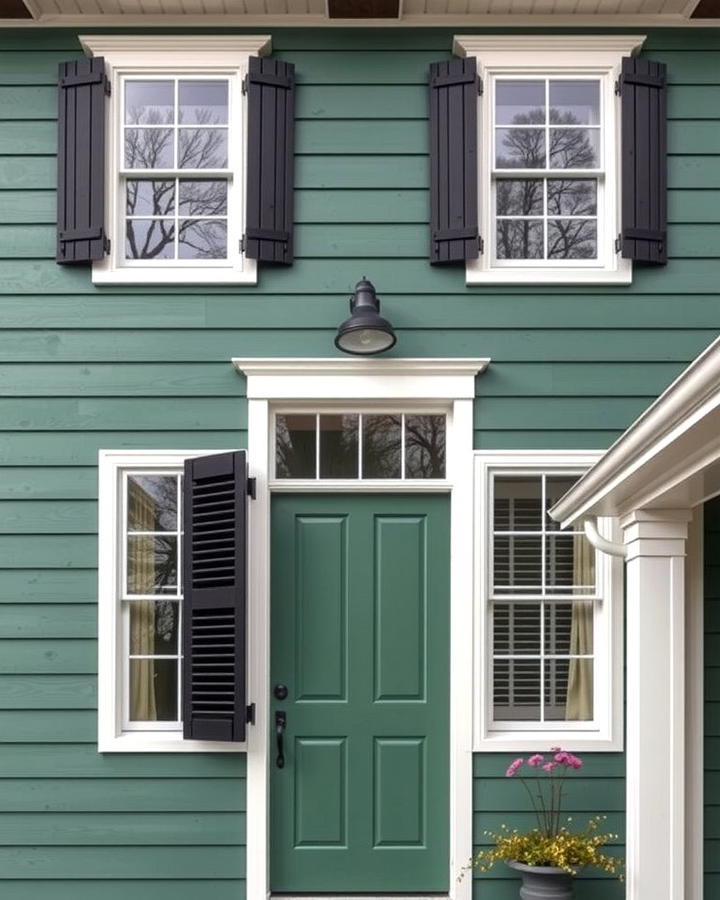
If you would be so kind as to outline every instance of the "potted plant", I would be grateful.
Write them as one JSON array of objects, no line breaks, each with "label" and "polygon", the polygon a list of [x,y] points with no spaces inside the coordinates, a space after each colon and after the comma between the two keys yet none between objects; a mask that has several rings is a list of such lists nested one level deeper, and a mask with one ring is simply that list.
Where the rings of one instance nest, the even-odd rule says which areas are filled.
[{"label": "potted plant", "polygon": [[564,783],[566,776],[583,768],[582,759],[556,746],[547,756],[537,752],[526,759],[516,758],[507,768],[506,777],[518,779],[526,789],[537,821],[537,827],[523,833],[503,825],[497,833],[485,832],[493,841],[493,846],[477,852],[468,866],[485,873],[498,861],[504,861],[521,875],[520,897],[524,900],[571,900],[573,893],[573,878],[582,867],[595,867],[621,879],[622,859],[602,853],[601,848],[617,835],[599,832],[604,816],[593,816],[582,831],[570,831],[571,818],[561,824]]}]

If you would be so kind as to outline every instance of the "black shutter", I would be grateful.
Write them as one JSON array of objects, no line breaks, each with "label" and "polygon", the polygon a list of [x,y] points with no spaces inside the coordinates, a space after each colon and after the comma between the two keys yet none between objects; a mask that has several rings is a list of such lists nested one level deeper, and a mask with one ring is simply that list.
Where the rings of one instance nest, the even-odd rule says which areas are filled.
[{"label": "black shutter", "polygon": [[478,224],[478,189],[477,114],[479,83],[475,57],[433,63],[430,67],[430,166],[431,188],[431,231],[430,260],[432,264],[452,263],[477,258],[481,246]]},{"label": "black shutter", "polygon": [[58,150],[57,247],[56,259],[58,263],[85,263],[102,258],[109,248],[104,229],[105,155],[105,99],[109,91],[103,57],[62,62],[59,68]]},{"label": "black shutter", "polygon": [[667,260],[667,208],[666,191],[667,186],[666,117],[666,64],[642,58],[623,58],[620,88],[622,106],[621,199],[622,220],[620,242],[621,256],[646,264],[665,264]]},{"label": "black shutter", "polygon": [[244,240],[244,251],[249,258],[271,263],[289,264],[293,262],[294,113],[294,65],[274,59],[250,57],[246,86],[248,103],[246,230]]},{"label": "black shutter", "polygon": [[246,452],[238,451],[186,460],[185,467],[183,507],[184,527],[183,554],[183,717],[185,738],[216,741],[244,741],[246,728],[246,562],[248,485]]}]

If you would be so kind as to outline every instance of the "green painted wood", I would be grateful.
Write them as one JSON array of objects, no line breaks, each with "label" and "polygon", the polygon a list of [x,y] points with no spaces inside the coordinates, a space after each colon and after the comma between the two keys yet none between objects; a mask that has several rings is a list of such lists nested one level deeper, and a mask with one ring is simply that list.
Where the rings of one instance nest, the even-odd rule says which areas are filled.
[{"label": "green painted wood", "polygon": [[673,119],[715,119],[720,101],[720,85],[716,83],[711,85],[673,85],[668,92],[668,118]]},{"label": "green painted wood", "polygon": [[21,50],[11,49],[3,53],[3,63],[0,69],[0,84],[24,86],[33,85],[46,85],[51,87],[57,84],[58,63],[75,58],[80,59],[84,56],[79,47],[74,53],[68,50],[59,51],[45,51],[41,53],[26,53]]},{"label": "green painted wood", "polygon": [[91,674],[97,672],[97,645],[95,640],[87,639],[0,639],[0,674]]},{"label": "green painted wood", "polygon": [[51,533],[95,533],[97,529],[97,503],[89,501],[68,500],[60,506],[56,501],[25,500],[0,501],[0,533],[23,533],[28,534]]},{"label": "green painted wood", "polygon": [[0,618],[0,638],[95,638],[97,634],[97,613],[92,604],[62,604],[57,603],[48,605],[32,604],[4,604]]},{"label": "green painted wood", "polygon": [[37,710],[47,710],[96,709],[97,705],[96,677],[92,675],[15,675],[0,675],[0,709]]},{"label": "green painted wood", "polygon": [[273,701],[272,708],[287,713],[287,765],[271,770],[271,889],[286,892],[400,892],[447,891],[449,762],[448,758],[449,504],[444,496],[275,496],[272,507],[272,582],[272,683],[286,683],[290,692],[287,701]]},{"label": "green painted wood", "polygon": [[546,398],[542,404],[527,402],[527,398],[508,398],[480,397],[475,404],[475,428],[486,430],[501,429],[506,431],[516,428],[523,430],[534,429],[564,429],[569,418],[575,428],[589,430],[627,427],[652,401],[653,397],[622,397],[584,398],[556,397]]},{"label": "green painted wood", "polygon": [[245,428],[246,422],[245,415],[238,415],[237,401],[225,398],[205,398],[202,403],[189,409],[186,401],[181,398],[148,399],[141,402],[134,398],[82,398],[48,399],[43,398],[0,399],[0,431],[38,430],[47,431],[56,430],[85,431],[106,430],[112,428],[140,430],[183,429],[194,430],[223,430],[231,425]]},{"label": "green painted wood", "polygon": [[[297,157],[296,162],[296,188],[370,188],[405,189],[428,188],[429,182],[428,160],[423,156],[416,155],[407,157],[366,157],[354,155],[332,156],[324,154],[311,157]],[[0,184],[2,184],[2,170],[0,166]]]},{"label": "green painted wood", "polygon": [[189,777],[165,779],[139,778],[97,778],[93,779],[67,778],[34,780],[25,778],[5,779],[0,784],[3,800],[2,808],[4,813],[17,812],[91,813],[101,809],[104,813],[132,813],[136,817],[147,812],[154,813],[245,812],[245,781],[241,778],[211,778],[201,779]]},{"label": "green painted wood", "polygon": [[102,877],[108,879],[128,877],[154,879],[193,877],[206,879],[223,878],[240,878],[244,876],[245,864],[244,848],[237,846],[202,846],[156,847],[128,846],[120,853],[115,847],[0,847],[0,880],[17,879],[28,877],[53,881],[58,877],[81,879]]},{"label": "green painted wood", "polygon": [[28,568],[5,571],[0,582],[0,603],[46,604],[51,603],[95,603],[97,598],[97,578],[94,568],[87,570],[47,569],[39,569],[34,566]]},{"label": "green painted wood", "polygon": [[548,449],[562,450],[568,448],[598,450],[606,449],[622,434],[622,429],[583,431],[565,428],[553,431],[538,429],[531,431],[520,429],[489,431],[478,431],[475,435],[474,448],[480,450],[505,450],[509,447],[522,450],[537,450]]},{"label": "green painted wood", "polygon": [[427,115],[427,93],[423,85],[364,85],[351,87],[333,84],[307,86],[303,91],[299,92],[296,107],[296,119],[346,119],[350,118],[365,119],[424,119]]},{"label": "green painted wood", "polygon": [[12,744],[0,745],[0,769],[4,778],[31,778],[35,779],[76,778],[90,779],[99,778],[144,778],[163,779],[186,778],[243,778],[246,770],[245,755],[240,753],[202,754],[98,754],[95,742],[87,744]]},{"label": "green painted wood", "polygon": [[97,473],[95,467],[74,468],[62,467],[38,467],[32,468],[19,466],[10,468],[0,468],[0,499],[5,500],[45,500],[62,501],[95,499],[97,495]]},{"label": "green painted wood", "polygon": [[49,812],[0,814],[0,848],[10,845],[30,845],[34,847],[69,847],[82,846],[98,848],[108,845],[129,849],[118,852],[119,857],[133,854],[131,848],[139,846],[159,846],[188,847],[192,853],[198,847],[207,846],[209,855],[216,853],[216,848],[228,845],[239,849],[246,840],[245,814],[233,812],[183,812],[161,813],[144,810],[143,814],[106,812],[58,813]]},{"label": "green painted wood", "polygon": [[49,568],[88,568],[96,565],[97,540],[94,536],[78,535],[36,535],[32,541],[21,535],[1,535],[0,540],[0,567],[11,568],[27,568],[33,566],[41,566]]},{"label": "green painted wood", "polygon": [[56,185],[57,163],[55,157],[30,157],[18,156],[16,157],[0,157],[0,190],[29,188],[34,189],[50,189],[54,190]]},{"label": "green painted wood", "polygon": [[0,130],[0,153],[8,155],[18,155],[22,153],[29,155],[48,155],[56,153],[57,143],[57,125],[51,121],[17,121],[9,120],[2,123]]},{"label": "green painted wood", "polygon": [[8,190],[3,193],[3,202],[0,208],[0,223],[25,224],[53,224],[56,216],[56,192],[52,190]]},{"label": "green painted wood", "polygon": [[4,396],[72,396],[77,395],[111,397],[146,396],[153,397],[166,396],[199,397],[239,396],[242,383],[233,367],[216,363],[174,364],[132,363],[127,364],[103,363],[92,365],[53,363],[46,366],[34,364],[0,365],[0,387]]},{"label": "green painted wood", "polygon": [[[0,743],[8,744],[19,743],[73,743],[82,742],[91,743],[95,740],[97,732],[97,715],[94,709],[81,710],[67,709],[47,711],[43,710],[32,709],[28,710],[0,710]],[[48,843],[40,838],[22,837],[18,831],[17,840],[8,840],[7,820],[3,829],[2,815],[0,815],[0,844],[41,843]],[[46,825],[37,818],[33,821],[42,828]],[[63,843],[58,840],[49,843]]]},{"label": "green painted wood", "polygon": [[700,154],[691,156],[668,156],[668,187],[678,189],[715,189],[720,187],[720,157]]},{"label": "green painted wood", "polygon": [[357,224],[370,222],[417,223],[426,227],[429,208],[429,191],[421,189],[410,190],[338,189],[306,189],[295,191],[295,221],[302,224],[337,223]]},{"label": "green painted wood", "polygon": [[710,223],[717,224],[720,220],[720,210],[718,206],[720,199],[720,191],[694,189],[696,190],[669,190],[668,195],[668,217],[670,223]]},{"label": "green painted wood", "polygon": [[[60,881],[57,877],[51,881],[29,880],[12,882],[13,900],[36,900],[46,892],[50,892],[54,900],[96,900],[100,895],[105,900],[127,900],[128,895],[155,900],[195,900],[199,891],[208,892],[208,882],[199,878],[184,878],[180,881],[170,877],[163,880],[145,880],[128,875],[124,878],[109,879],[105,878],[94,879],[90,878],[82,881],[64,878]],[[245,882],[239,878],[235,879],[213,878],[211,883],[213,900],[246,900]]]},{"label": "green painted wood", "polygon": [[53,120],[57,118],[57,91],[51,86],[14,86],[10,87],[0,87],[0,114],[4,120],[13,119],[44,119]]},{"label": "green painted wood", "polygon": [[172,431],[158,432],[137,432],[119,431],[83,433],[54,432],[43,432],[40,439],[38,432],[31,432],[0,435],[0,464],[11,464],[44,465],[55,463],[65,466],[78,465],[85,466],[97,464],[98,450],[104,448],[123,449],[166,449],[170,447],[198,450],[220,450],[246,447],[247,441],[245,432],[237,430],[206,432]]}]

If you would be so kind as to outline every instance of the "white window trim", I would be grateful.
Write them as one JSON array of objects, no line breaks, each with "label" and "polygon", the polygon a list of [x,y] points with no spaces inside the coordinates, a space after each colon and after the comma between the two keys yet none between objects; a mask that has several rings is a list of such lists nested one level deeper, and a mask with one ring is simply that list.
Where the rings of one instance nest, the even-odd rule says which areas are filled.
[{"label": "white window trim", "polygon": [[[598,552],[597,559],[598,584],[602,599],[598,601],[600,613],[596,618],[595,649],[595,723],[591,729],[579,722],[575,728],[569,723],[562,728],[519,727],[512,730],[500,730],[491,726],[491,655],[489,651],[489,594],[491,530],[492,526],[489,491],[490,479],[495,472],[522,471],[546,472],[587,469],[603,455],[601,451],[475,451],[475,517],[477,537],[475,564],[475,597],[474,750],[486,752],[544,750],[557,745],[578,751],[617,751],[623,749],[623,561]],[[600,533],[609,539],[617,538],[614,519],[599,519]]]},{"label": "white window trim", "polygon": [[[111,253],[92,265],[92,279],[94,284],[255,284],[257,280],[257,261],[245,257],[239,248],[244,229],[246,169],[247,102],[241,91],[242,80],[247,72],[249,55],[268,55],[272,46],[268,35],[231,36],[205,35],[183,36],[153,35],[82,35],[79,39],[87,55],[104,57],[111,90],[110,102],[106,103],[106,173],[105,184],[106,234],[111,238]],[[230,81],[229,102],[238,113],[242,140],[229,147],[229,167],[234,185],[228,209],[228,259],[226,264],[190,265],[182,261],[166,261],[152,265],[128,265],[124,259],[124,199],[119,188],[121,83],[126,76],[159,75],[164,73],[178,75],[226,75]]]},{"label": "white window trim", "polygon": [[119,586],[121,581],[123,528],[122,475],[127,470],[182,469],[185,459],[223,452],[210,450],[127,451],[99,450],[98,520],[98,752],[238,752],[247,749],[244,743],[229,744],[184,739],[182,729],[161,731],[151,722],[147,730],[139,730],[136,725],[130,730],[123,730],[125,651]]},{"label": "white window trim", "polygon": [[[485,241],[484,252],[466,264],[466,284],[627,284],[632,282],[632,263],[614,251],[614,242],[620,230],[620,101],[613,91],[623,57],[637,53],[645,39],[643,35],[569,36],[521,35],[484,36],[461,35],[454,38],[454,52],[460,56],[476,57],[478,73],[484,83],[484,94],[478,98],[478,201],[480,233]],[[492,86],[495,78],[504,75],[572,76],[595,76],[601,78],[604,189],[602,208],[598,207],[598,264],[593,266],[582,260],[576,265],[532,265],[525,262],[518,266],[493,264],[494,215],[491,207],[490,162],[492,127]]]}]

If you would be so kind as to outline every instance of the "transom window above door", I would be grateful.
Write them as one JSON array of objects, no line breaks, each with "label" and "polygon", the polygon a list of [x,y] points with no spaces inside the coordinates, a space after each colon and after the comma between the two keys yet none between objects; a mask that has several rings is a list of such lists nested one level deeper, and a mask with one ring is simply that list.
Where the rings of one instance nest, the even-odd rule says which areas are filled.
[{"label": "transom window above door", "polygon": [[278,479],[318,480],[331,479],[363,480],[380,479],[410,480],[417,479],[444,479],[446,472],[446,414],[411,412],[351,412],[278,412],[275,417],[275,474]]}]

